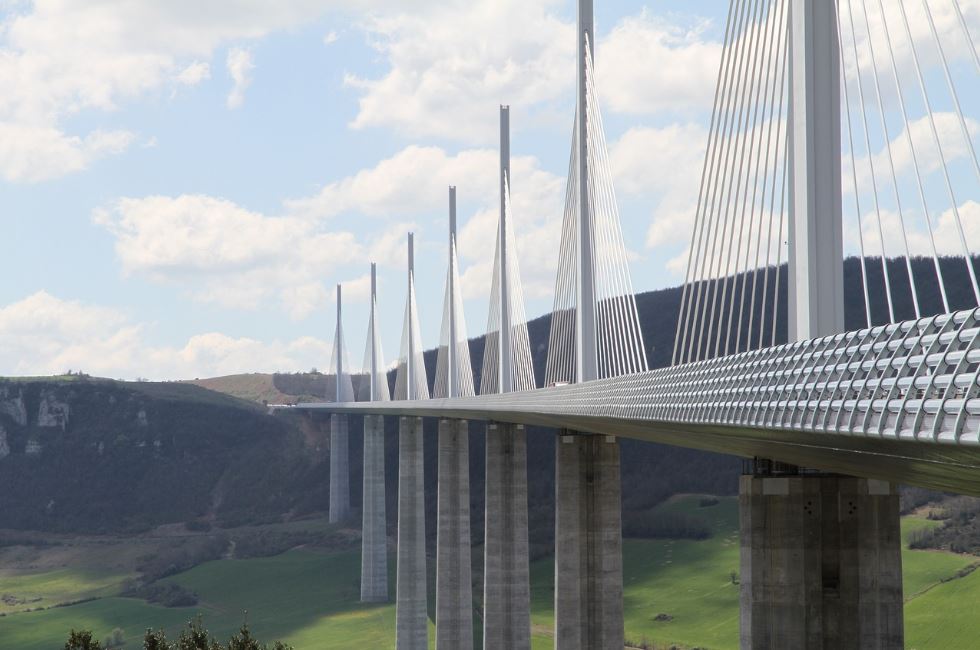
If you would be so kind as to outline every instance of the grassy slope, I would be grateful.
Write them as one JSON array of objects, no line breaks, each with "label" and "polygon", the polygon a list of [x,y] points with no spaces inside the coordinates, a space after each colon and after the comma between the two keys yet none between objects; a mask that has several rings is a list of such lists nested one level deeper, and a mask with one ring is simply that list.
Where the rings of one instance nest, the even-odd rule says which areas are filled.
[{"label": "grassy slope", "polygon": [[186,382],[198,386],[253,402],[280,403],[287,403],[296,399],[278,391],[273,384],[272,375],[267,373],[252,373],[194,380]]},{"label": "grassy slope", "polygon": [[210,378],[190,380],[185,383],[195,385],[251,402],[273,404],[290,404],[299,401],[320,401],[318,397],[310,395],[292,395],[281,392],[274,384],[273,375],[268,373],[248,373]]},{"label": "grassy slope", "polygon": [[[271,559],[213,561],[169,579],[198,591],[202,601],[200,607],[169,610],[128,599],[110,598],[75,606],[0,618],[0,647],[24,650],[46,650],[60,646],[69,628],[88,627],[103,637],[115,626],[124,628],[130,650],[137,648],[143,629],[149,625],[175,629],[200,610],[211,629],[227,637],[240,622],[245,608],[254,630],[264,639],[282,638],[300,650],[339,650],[354,647],[393,648],[394,605],[364,606],[357,603],[359,560],[356,552],[328,554],[297,549]],[[627,540],[624,545],[626,625],[628,638],[732,650],[737,647],[737,588],[730,582],[730,572],[738,567],[736,499],[725,498],[716,506],[699,509],[696,497],[680,497],[660,508],[711,517],[717,534],[707,541]],[[923,650],[970,646],[978,628],[968,608],[980,598],[980,572],[944,584],[939,581],[973,562],[972,558],[936,552],[904,551],[908,647]],[[552,648],[552,561],[544,560],[532,565],[534,650]],[[74,583],[79,590],[104,588],[97,575],[65,569],[59,578]],[[936,523],[908,517],[903,523],[904,532]],[[661,612],[674,617],[669,621],[654,621]],[[52,578],[47,574],[39,574],[38,585]],[[0,591],[7,591],[8,580],[4,577]]]}]

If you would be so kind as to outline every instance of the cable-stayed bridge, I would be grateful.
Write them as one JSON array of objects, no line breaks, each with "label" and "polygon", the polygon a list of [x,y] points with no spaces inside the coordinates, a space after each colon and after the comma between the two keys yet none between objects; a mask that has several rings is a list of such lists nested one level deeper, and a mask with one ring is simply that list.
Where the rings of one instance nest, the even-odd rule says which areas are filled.
[{"label": "cable-stayed bridge", "polygon": [[[501,107],[500,204],[485,351],[479,385],[474,381],[461,299],[456,239],[455,187],[449,193],[449,256],[438,358],[430,396],[415,294],[413,239],[409,234],[406,316],[391,400],[377,328],[374,281],[363,376],[356,392],[346,350],[339,302],[332,367],[337,379],[336,401],[292,407],[331,414],[331,521],[348,517],[347,414],[364,414],[362,601],[387,600],[383,416],[399,416],[399,453],[396,638],[399,650],[428,648],[422,417],[439,417],[435,646],[443,650],[473,648],[467,420],[488,421],[483,647],[530,648],[525,425],[559,428],[556,450],[555,647],[561,650],[623,648],[619,436],[736,454],[749,459],[740,484],[742,648],[903,648],[902,593],[897,482],[980,495],[980,294],[970,237],[980,223],[980,167],[976,153],[979,7],[955,0],[731,0],[670,368],[648,369],[600,111],[591,0],[579,0],[575,108],[554,302],[543,388],[534,378],[514,230],[510,166],[509,110]],[[843,257],[849,247],[860,255],[865,329],[844,333]],[[943,255],[960,255],[967,293],[951,280]],[[931,259],[934,278],[913,274],[915,256]]]}]

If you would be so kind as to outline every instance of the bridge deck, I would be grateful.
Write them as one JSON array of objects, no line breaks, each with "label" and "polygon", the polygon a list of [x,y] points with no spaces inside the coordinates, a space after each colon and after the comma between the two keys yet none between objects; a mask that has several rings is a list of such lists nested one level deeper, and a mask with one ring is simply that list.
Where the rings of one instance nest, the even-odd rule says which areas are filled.
[{"label": "bridge deck", "polygon": [[637,374],[522,392],[462,398],[413,401],[303,404],[291,408],[337,412],[462,418],[548,426],[645,440],[744,456],[758,456],[825,470],[977,495],[980,489],[980,310],[970,310],[852,332]]}]

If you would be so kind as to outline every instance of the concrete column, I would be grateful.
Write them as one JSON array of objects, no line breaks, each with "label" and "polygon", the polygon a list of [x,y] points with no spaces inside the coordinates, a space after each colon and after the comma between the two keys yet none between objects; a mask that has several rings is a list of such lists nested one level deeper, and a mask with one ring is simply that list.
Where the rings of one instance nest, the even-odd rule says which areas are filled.
[{"label": "concrete column", "polygon": [[361,569],[361,602],[370,603],[388,601],[388,582],[384,453],[385,449],[384,418],[380,415],[364,415],[363,454],[364,465],[363,474]]},{"label": "concrete column", "polygon": [[484,649],[503,648],[514,650],[530,650],[530,609],[526,433],[522,425],[488,423],[486,439],[485,549],[483,645]]},{"label": "concrete column", "polygon": [[742,650],[771,650],[793,648],[804,650],[901,650],[903,646],[903,607],[898,494],[892,485],[882,481],[830,475],[798,474],[784,475],[756,473],[740,477],[741,558],[740,591],[741,606],[740,643]]},{"label": "concrete column", "polygon": [[337,523],[345,521],[350,515],[349,459],[348,446],[348,416],[344,414],[331,414],[330,419],[330,480],[329,503],[329,523]]},{"label": "concrete column", "polygon": [[436,650],[473,650],[473,604],[471,554],[468,425],[467,421],[443,419],[439,423],[438,464],[438,515],[436,567]]},{"label": "concrete column", "polygon": [[555,650],[621,650],[624,646],[620,469],[619,444],[614,436],[580,435],[562,430],[556,448],[556,558],[555,581]]},{"label": "concrete column", "polygon": [[399,478],[398,501],[398,534],[396,588],[396,650],[428,650],[427,585],[425,531],[424,469],[422,417],[399,417]]}]

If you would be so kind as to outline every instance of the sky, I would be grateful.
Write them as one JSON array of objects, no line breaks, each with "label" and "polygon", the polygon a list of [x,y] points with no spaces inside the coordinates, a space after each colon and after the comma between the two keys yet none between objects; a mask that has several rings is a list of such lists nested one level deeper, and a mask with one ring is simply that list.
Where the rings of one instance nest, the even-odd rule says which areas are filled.
[{"label": "sky", "polygon": [[[398,354],[405,297],[406,232],[416,232],[416,283],[424,345],[437,345],[447,256],[448,185],[458,187],[460,259],[468,334],[475,337],[485,330],[498,193],[498,105],[511,105],[512,201],[528,316],[551,310],[574,102],[575,65],[574,4],[571,0],[225,0],[203,3],[192,0],[0,0],[0,271],[0,375],[38,375],[80,370],[97,376],[165,380],[251,372],[326,369],[335,326],[334,286],[344,285],[344,328],[354,364],[363,358],[371,261],[378,262],[382,343],[390,360]],[[596,76],[634,287],[644,291],[682,283],[728,6],[722,0],[612,0],[596,3]],[[969,24],[980,34],[980,1],[960,0]]]}]

